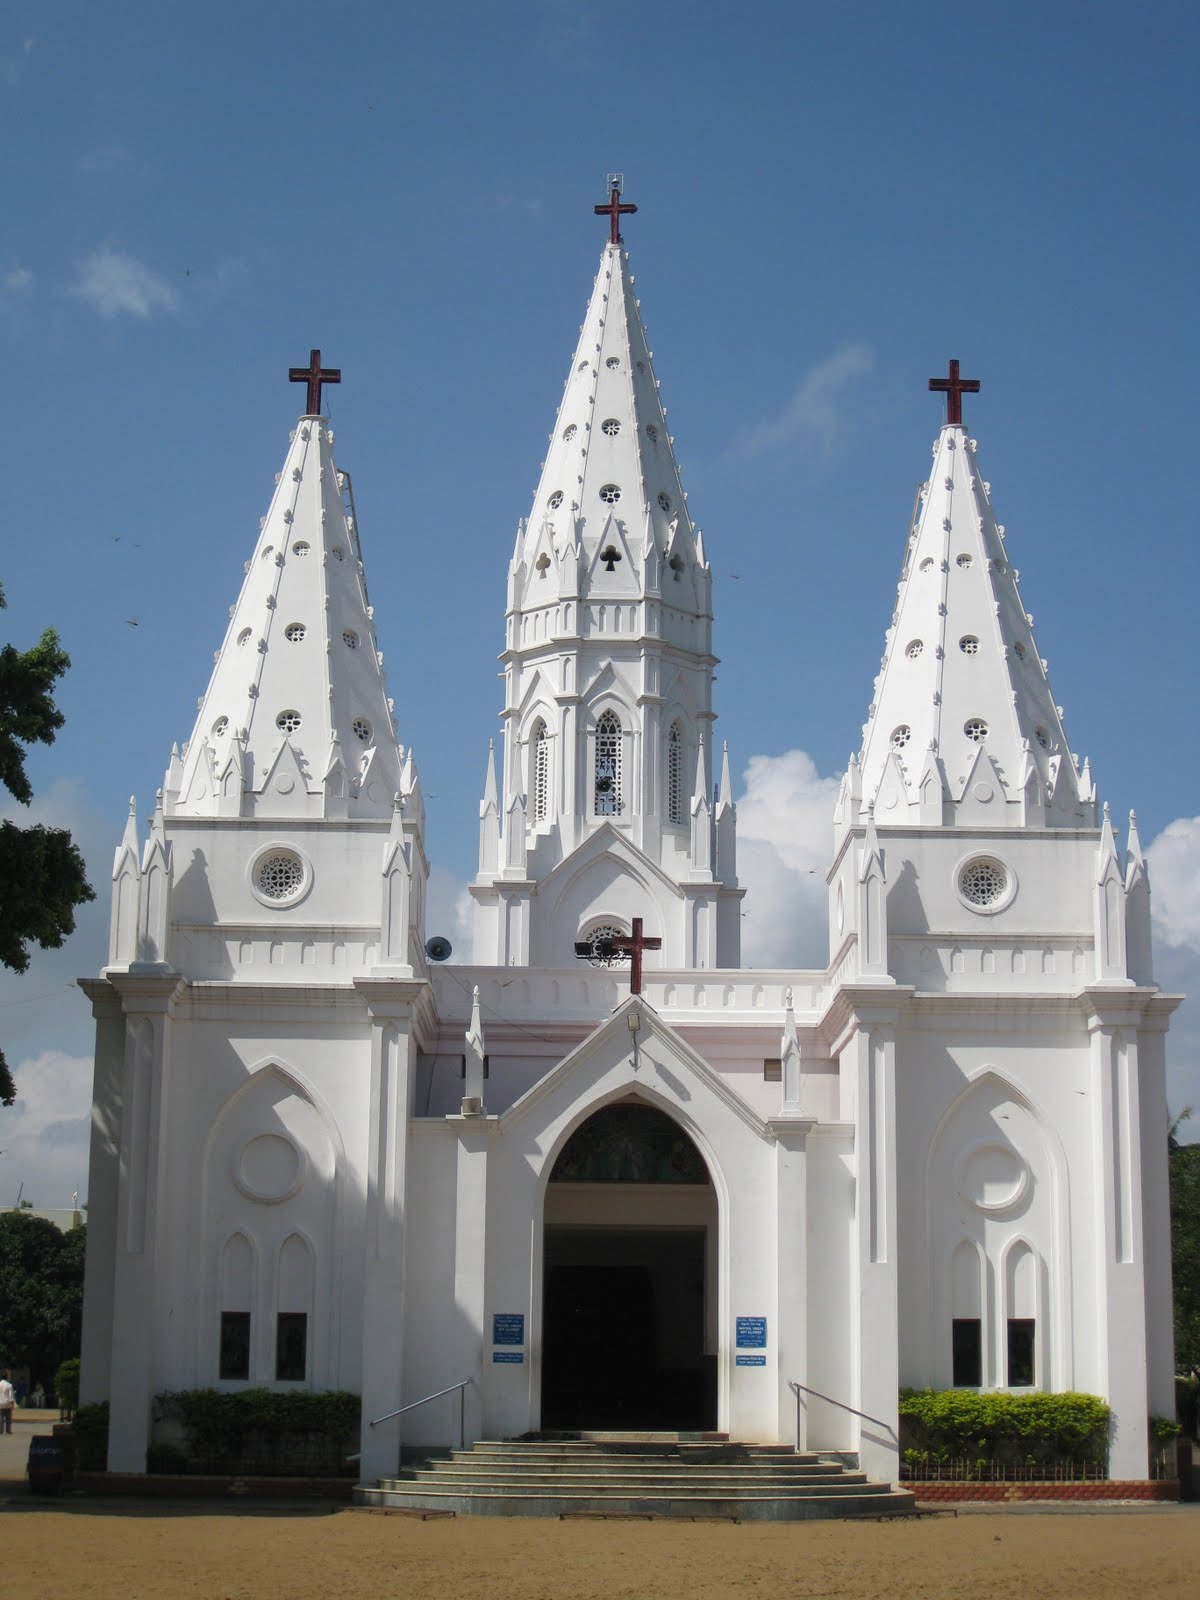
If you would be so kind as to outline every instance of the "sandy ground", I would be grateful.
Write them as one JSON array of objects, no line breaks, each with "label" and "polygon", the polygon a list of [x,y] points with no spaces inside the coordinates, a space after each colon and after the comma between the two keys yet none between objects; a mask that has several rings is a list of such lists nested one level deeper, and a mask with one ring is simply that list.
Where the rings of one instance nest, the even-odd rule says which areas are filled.
[{"label": "sandy ground", "polygon": [[732,1525],[463,1518],[428,1521],[328,1506],[304,1511],[82,1504],[32,1508],[21,1487],[7,1483],[0,1492],[0,1593],[8,1600],[176,1600],[336,1600],[395,1597],[443,1600],[518,1597],[522,1600],[746,1600],[747,1596],[813,1600],[1111,1600],[1195,1596],[1200,1592],[1200,1506],[1062,1515],[1004,1511],[897,1522]]}]

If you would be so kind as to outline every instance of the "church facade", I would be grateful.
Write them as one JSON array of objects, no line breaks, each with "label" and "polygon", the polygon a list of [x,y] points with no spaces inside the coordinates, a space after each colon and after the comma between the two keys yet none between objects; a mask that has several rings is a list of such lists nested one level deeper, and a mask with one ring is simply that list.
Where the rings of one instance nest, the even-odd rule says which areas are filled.
[{"label": "church facade", "polygon": [[423,793],[387,694],[350,493],[320,401],[328,374],[313,351],[307,394],[189,741],[173,751],[146,838],[132,813],[114,861],[109,962],[86,987],[97,1025],[81,1400],[111,1401],[110,1469],[144,1472],[156,1393],[195,1387],[349,1389],[363,1396],[362,1479],[392,1473],[400,1445],[518,1434],[539,1428],[702,1429],[857,1454],[869,1475],[897,1478],[900,1385],[1089,1391],[1113,1406],[1112,1476],[1147,1476],[1147,1416],[1173,1410],[1164,1037],[1173,1001],[1153,985],[1147,872],[1133,821],[1123,842],[1068,744],[961,401],[974,386],[949,369],[946,420],[904,538],[903,571],[862,738],[831,818],[828,967],[820,971],[744,969],[730,757],[714,738],[711,574],[702,534],[691,519],[642,322],[613,185],[610,228],[529,518],[520,524],[507,575],[501,748],[486,758],[470,965],[446,962],[427,939]]}]

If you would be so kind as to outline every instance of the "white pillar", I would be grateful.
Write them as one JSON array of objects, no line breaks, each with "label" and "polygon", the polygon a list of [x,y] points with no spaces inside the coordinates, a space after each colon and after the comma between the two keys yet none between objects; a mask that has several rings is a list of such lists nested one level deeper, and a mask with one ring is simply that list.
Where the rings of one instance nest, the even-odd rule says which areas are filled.
[{"label": "white pillar", "polygon": [[795,1442],[798,1451],[806,1449],[807,1400],[802,1392],[799,1406],[789,1383],[807,1384],[807,1168],[806,1141],[813,1119],[781,1118],[769,1124],[776,1141],[776,1297],[774,1345],[777,1363],[778,1416],[777,1435],[780,1442]]}]

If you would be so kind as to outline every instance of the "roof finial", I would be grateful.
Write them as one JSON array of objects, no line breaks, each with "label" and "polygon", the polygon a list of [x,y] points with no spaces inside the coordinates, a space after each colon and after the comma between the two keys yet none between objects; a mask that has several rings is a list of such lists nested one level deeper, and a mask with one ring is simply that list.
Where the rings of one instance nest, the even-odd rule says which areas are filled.
[{"label": "roof finial", "polygon": [[341,369],[325,369],[321,367],[321,356],[319,348],[312,348],[310,352],[310,362],[308,368],[289,368],[289,382],[307,382],[306,416],[317,416],[321,415],[321,392],[323,384],[336,384],[341,382]]},{"label": "roof finial", "polygon": [[610,218],[610,243],[615,246],[621,243],[621,236],[619,230],[619,215],[636,213],[638,207],[634,204],[625,204],[620,201],[624,181],[623,173],[609,173],[607,180],[610,190],[610,198],[606,203],[594,205],[595,214],[607,214]]},{"label": "roof finial", "polygon": [[948,378],[930,378],[929,383],[930,391],[947,393],[947,425],[962,425],[961,397],[963,393],[978,393],[981,387],[980,380],[961,379],[959,375],[959,360],[950,358]]}]

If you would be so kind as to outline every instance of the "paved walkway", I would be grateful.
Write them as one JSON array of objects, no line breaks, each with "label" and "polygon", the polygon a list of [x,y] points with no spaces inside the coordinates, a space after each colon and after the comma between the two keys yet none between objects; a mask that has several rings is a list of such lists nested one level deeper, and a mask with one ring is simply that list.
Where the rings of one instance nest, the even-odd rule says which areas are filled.
[{"label": "paved walkway", "polygon": [[50,1434],[60,1415],[57,1408],[37,1411],[18,1407],[14,1413],[13,1430],[11,1435],[0,1435],[0,1481],[25,1480],[30,1439],[35,1435]]}]

